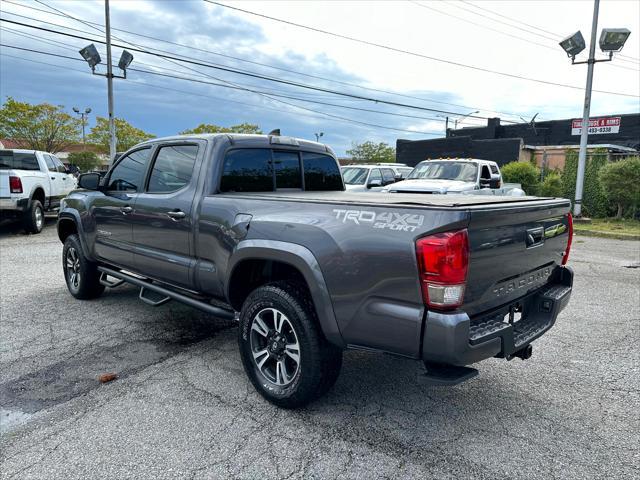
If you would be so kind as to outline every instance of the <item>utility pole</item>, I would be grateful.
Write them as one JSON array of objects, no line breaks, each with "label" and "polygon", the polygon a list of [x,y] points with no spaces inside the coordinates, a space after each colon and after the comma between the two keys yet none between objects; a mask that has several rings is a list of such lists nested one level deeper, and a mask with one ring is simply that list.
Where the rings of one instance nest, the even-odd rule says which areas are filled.
[{"label": "utility pole", "polygon": [[582,203],[584,179],[586,164],[587,151],[590,108],[595,60],[595,53],[599,7],[599,0],[594,0],[594,9],[592,23],[591,39],[590,39],[587,75],[581,133],[575,196],[574,211],[574,216],[581,217],[581,207]]},{"label": "utility pole", "polygon": [[113,80],[114,76],[112,72],[111,34],[110,27],[109,0],[105,0],[105,28],[106,38],[107,60],[107,74],[106,74],[108,86],[108,109],[109,131],[109,160],[110,164],[114,161],[116,154],[116,137],[114,117],[113,92]]}]

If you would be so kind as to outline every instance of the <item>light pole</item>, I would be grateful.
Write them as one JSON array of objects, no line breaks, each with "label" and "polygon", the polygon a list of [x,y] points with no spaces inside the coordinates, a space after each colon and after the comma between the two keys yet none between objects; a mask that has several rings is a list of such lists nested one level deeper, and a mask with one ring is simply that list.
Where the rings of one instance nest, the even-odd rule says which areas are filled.
[{"label": "light pole", "polygon": [[586,44],[580,31],[566,38],[559,43],[572,60],[572,64],[588,64],[587,76],[584,101],[577,175],[574,209],[574,217],[580,217],[582,200],[587,151],[590,108],[594,68],[595,62],[612,61],[613,53],[621,50],[630,34],[630,30],[623,28],[603,29],[599,41],[600,47],[602,51],[609,54],[608,58],[600,59],[595,59],[595,53],[598,17],[599,11],[599,0],[594,0],[594,7],[588,60],[576,62],[574,57],[585,49]]},{"label": "light pole", "polygon": [[473,111],[475,112],[471,112],[459,118],[454,121],[454,129],[457,129],[457,124],[466,118],[477,113],[479,113],[479,111]]},{"label": "light pole", "polygon": [[316,137],[316,141],[319,142],[319,140],[322,136],[323,138],[324,133],[322,132],[318,132],[320,133],[314,133],[315,137]]},{"label": "light pole", "polygon": [[119,60],[118,66],[124,73],[122,76],[114,75],[112,71],[111,39],[109,5],[109,0],[105,0],[105,26],[107,57],[107,72],[104,74],[95,72],[95,66],[101,63],[101,58],[94,44],[89,45],[79,51],[81,55],[89,65],[93,74],[107,77],[109,130],[109,152],[110,162],[114,161],[116,154],[116,138],[114,114],[113,95],[113,78],[122,78],[126,79],[126,70],[133,59],[133,55],[124,49]]},{"label": "light pole", "polygon": [[82,132],[83,150],[86,150],[85,128],[86,123],[86,119],[88,115],[92,111],[91,108],[86,108],[84,112],[81,112],[78,107],[73,107],[73,111],[81,117],[82,128]]}]

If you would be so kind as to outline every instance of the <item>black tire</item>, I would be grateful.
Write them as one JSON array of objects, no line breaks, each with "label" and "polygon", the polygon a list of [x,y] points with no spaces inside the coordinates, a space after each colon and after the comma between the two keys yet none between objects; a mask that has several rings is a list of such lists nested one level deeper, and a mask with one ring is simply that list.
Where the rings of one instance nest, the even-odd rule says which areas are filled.
[{"label": "black tire", "polygon": [[[342,350],[326,341],[321,331],[313,303],[305,289],[288,282],[279,282],[262,286],[253,291],[244,302],[240,315],[239,342],[240,353],[245,371],[257,391],[266,399],[277,406],[285,408],[296,408],[301,407],[325,394],[335,382],[340,372],[342,361]],[[289,349],[297,341],[298,364],[290,354],[295,348]],[[276,321],[280,321],[280,328],[263,328],[277,325]],[[279,351],[282,345],[287,345],[283,352]],[[276,312],[280,312],[284,317],[278,317]],[[262,322],[262,328],[258,319]]]},{"label": "black tire", "polygon": [[30,203],[29,209],[25,213],[23,221],[25,231],[28,233],[37,234],[41,232],[44,227],[45,220],[44,211],[42,204],[39,200],[33,199]]},{"label": "black tire", "polygon": [[106,287],[99,282],[100,274],[97,269],[97,265],[89,260],[85,257],[78,237],[75,233],[67,237],[64,243],[62,259],[64,276],[69,291],[74,298],[85,300],[96,298],[102,294]]}]

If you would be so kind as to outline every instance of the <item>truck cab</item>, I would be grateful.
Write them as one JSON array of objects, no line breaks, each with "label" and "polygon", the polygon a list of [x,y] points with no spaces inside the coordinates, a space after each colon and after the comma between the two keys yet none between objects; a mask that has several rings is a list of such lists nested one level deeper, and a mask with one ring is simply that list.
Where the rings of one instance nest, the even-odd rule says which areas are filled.
[{"label": "truck cab", "polygon": [[384,190],[394,193],[457,194],[471,192],[475,190],[490,189],[499,189],[502,185],[502,177],[499,167],[496,162],[488,160],[468,158],[445,159],[426,160],[419,163],[405,180],[395,183]]}]

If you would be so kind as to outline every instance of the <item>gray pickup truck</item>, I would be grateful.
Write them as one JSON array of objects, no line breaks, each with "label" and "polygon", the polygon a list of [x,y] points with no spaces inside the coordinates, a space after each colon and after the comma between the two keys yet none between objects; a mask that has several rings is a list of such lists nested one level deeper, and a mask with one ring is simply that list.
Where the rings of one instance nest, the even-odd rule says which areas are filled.
[{"label": "gray pickup truck", "polygon": [[239,320],[239,347],[245,370],[256,389],[267,399],[280,407],[297,408],[324,394],[338,378],[344,349],[359,349],[389,353],[425,362],[424,381],[434,384],[456,384],[478,373],[467,365],[492,357],[529,359],[532,342],[552,327],[560,311],[568,304],[574,275],[566,264],[573,235],[569,201],[555,198],[346,193],[334,153],[322,144],[280,136],[216,134],[161,138],[142,143],[122,155],[106,175],[86,174],[79,177],[80,188],[62,201],[57,228],[63,247],[63,269],[69,292],[78,299],[91,299],[125,282],[140,287],[140,299],[155,306],[173,299],[220,317]]}]

